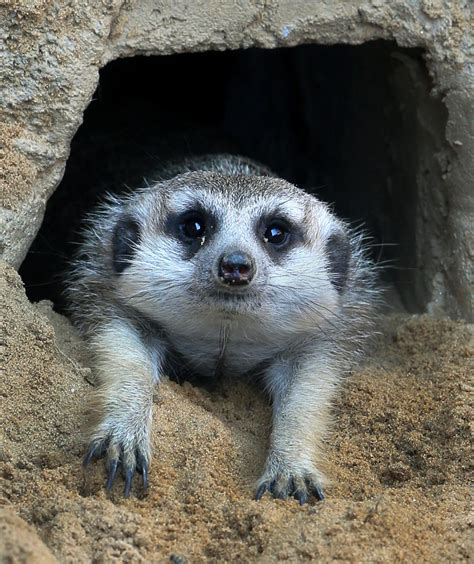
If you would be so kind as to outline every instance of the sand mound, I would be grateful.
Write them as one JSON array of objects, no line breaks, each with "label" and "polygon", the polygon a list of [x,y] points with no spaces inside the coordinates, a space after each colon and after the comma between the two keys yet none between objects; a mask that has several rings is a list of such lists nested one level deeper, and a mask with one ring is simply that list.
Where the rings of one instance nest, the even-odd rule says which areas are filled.
[{"label": "sand mound", "polygon": [[333,480],[326,501],[299,507],[295,501],[252,500],[253,485],[262,470],[271,416],[265,400],[250,384],[227,384],[211,392],[185,384],[165,383],[155,395],[154,452],[149,496],[143,498],[137,483],[132,498],[123,500],[120,480],[109,497],[103,490],[104,468],[98,461],[85,476],[81,467],[82,446],[79,426],[91,375],[83,350],[67,320],[53,313],[48,304],[30,305],[17,275],[11,269],[4,269],[2,287],[6,317],[2,332],[5,368],[0,387],[0,560],[17,562],[84,561],[165,561],[307,559],[358,561],[456,561],[467,559],[474,549],[468,543],[469,514],[468,463],[470,456],[471,392],[468,379],[472,370],[472,337],[466,325],[424,317],[392,316],[384,320],[378,349],[349,380],[335,408],[336,424],[328,449],[327,471]]}]

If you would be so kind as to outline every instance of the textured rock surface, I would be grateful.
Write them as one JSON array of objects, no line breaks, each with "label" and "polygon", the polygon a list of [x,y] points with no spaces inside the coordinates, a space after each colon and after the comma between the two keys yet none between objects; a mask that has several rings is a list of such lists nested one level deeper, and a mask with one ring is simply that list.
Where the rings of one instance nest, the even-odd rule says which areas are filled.
[{"label": "textured rock surface", "polygon": [[436,94],[442,96],[448,115],[444,146],[437,154],[437,179],[429,183],[423,180],[422,162],[416,172],[419,199],[423,203],[416,229],[421,283],[429,312],[446,311],[454,316],[472,317],[473,247],[472,219],[474,174],[473,101],[472,41],[469,1],[444,3],[436,0],[384,2],[380,1],[317,3],[298,1],[261,2],[256,0],[237,2],[108,1],[85,3],[72,0],[67,2],[44,1],[27,3],[12,0],[1,2],[0,19],[4,43],[0,63],[2,75],[0,148],[2,152],[2,172],[1,251],[7,263],[19,267],[41,223],[46,202],[62,177],[71,142],[98,82],[98,71],[111,60],[140,54],[153,55],[193,51],[233,49],[252,46],[263,47],[291,46],[303,43],[360,43],[379,38],[395,40],[401,46],[421,47],[426,50],[426,58]]}]

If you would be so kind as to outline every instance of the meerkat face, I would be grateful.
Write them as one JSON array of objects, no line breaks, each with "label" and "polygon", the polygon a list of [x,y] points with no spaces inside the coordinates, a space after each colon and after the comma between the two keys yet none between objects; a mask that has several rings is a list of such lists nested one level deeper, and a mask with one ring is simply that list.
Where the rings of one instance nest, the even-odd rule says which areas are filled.
[{"label": "meerkat face", "polygon": [[280,179],[249,176],[228,176],[212,173],[195,172],[182,175],[141,194],[139,204],[131,200],[128,210],[118,222],[113,235],[113,262],[119,294],[129,304],[153,319],[166,324],[181,314],[190,323],[195,323],[203,315],[247,315],[296,326],[314,323],[316,317],[325,318],[337,307],[338,297],[343,290],[349,262],[349,244],[343,226],[318,200]]}]

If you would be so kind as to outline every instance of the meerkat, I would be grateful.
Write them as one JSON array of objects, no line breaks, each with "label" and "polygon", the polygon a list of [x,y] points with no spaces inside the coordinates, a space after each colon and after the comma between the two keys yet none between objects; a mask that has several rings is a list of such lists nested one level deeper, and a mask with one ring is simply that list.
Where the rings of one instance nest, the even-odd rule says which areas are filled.
[{"label": "meerkat", "polygon": [[375,271],[361,239],[321,201],[277,176],[264,166],[244,158],[218,154],[171,165],[161,172],[159,181],[123,196],[111,196],[89,216],[84,232],[84,239],[68,277],[66,294],[73,322],[87,338],[94,359],[99,381],[89,407],[89,444],[83,465],[105,455],[107,474],[106,488],[111,488],[120,466],[125,479],[125,497],[130,494],[134,473],[140,473],[146,490],[151,456],[150,437],[153,389],[172,364],[201,375],[239,377],[250,374],[260,378],[271,399],[273,416],[268,456],[254,496],[258,501],[267,491],[277,498],[293,497],[303,504],[312,496],[322,501],[325,477],[320,469],[332,400],[346,372],[370,335],[371,313],[376,296]]}]

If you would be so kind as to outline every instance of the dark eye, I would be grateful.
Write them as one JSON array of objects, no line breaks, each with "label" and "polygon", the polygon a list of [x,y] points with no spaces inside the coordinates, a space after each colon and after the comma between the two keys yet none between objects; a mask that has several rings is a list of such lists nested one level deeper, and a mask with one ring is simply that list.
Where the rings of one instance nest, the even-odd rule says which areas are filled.
[{"label": "dark eye", "polygon": [[193,241],[197,239],[201,239],[204,237],[206,229],[206,224],[203,216],[199,213],[192,213],[183,218],[179,225],[179,229],[182,236],[185,240],[189,241]]},{"label": "dark eye", "polygon": [[276,222],[272,222],[267,228],[264,234],[264,241],[270,243],[274,245],[282,245],[288,240],[289,233],[286,227],[282,223]]}]

